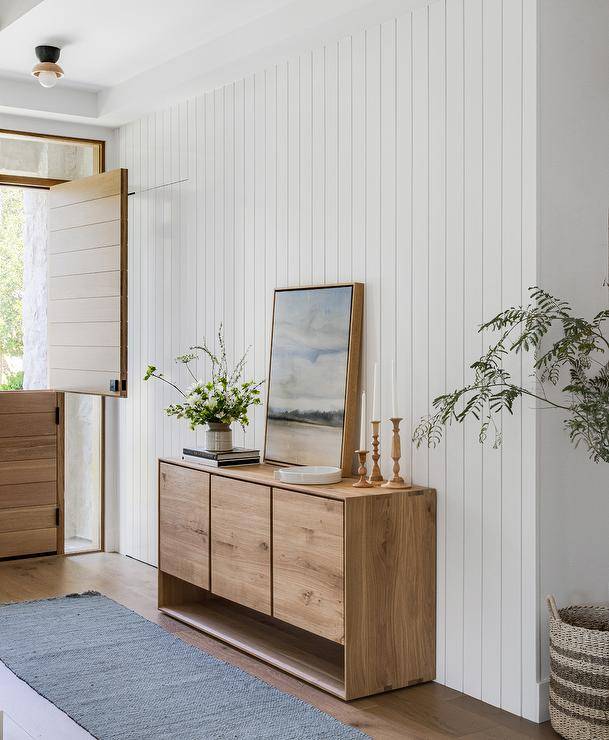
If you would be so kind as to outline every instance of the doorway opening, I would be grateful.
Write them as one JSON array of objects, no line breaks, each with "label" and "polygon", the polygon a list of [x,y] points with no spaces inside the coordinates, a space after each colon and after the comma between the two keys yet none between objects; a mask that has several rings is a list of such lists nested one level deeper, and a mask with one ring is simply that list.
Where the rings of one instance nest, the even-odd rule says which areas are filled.
[{"label": "doorway opening", "polygon": [[[49,260],[49,186],[100,172],[103,168],[103,143],[0,131],[0,298],[0,391],[49,390],[48,369],[47,304],[49,279],[53,274],[53,262]],[[103,546],[103,462],[104,399],[98,396],[65,392],[63,450],[64,508],[63,519],[66,554],[100,550]],[[19,500],[11,499],[11,506],[19,505]],[[40,486],[49,485],[41,480]]]}]

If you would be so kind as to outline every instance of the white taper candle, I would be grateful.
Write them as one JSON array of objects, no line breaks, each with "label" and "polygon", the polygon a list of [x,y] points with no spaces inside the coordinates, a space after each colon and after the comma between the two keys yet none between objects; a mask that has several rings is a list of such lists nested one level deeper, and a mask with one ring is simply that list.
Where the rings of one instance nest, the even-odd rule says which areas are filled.
[{"label": "white taper candle", "polygon": [[398,418],[397,393],[396,367],[395,359],[392,362],[392,418]]},{"label": "white taper candle", "polygon": [[380,421],[379,401],[379,397],[377,385],[378,373],[378,363],[375,362],[373,369],[373,386],[372,409],[372,421]]},{"label": "white taper candle", "polygon": [[359,450],[366,450],[366,393],[364,390],[361,397],[361,407],[360,430],[360,435]]}]

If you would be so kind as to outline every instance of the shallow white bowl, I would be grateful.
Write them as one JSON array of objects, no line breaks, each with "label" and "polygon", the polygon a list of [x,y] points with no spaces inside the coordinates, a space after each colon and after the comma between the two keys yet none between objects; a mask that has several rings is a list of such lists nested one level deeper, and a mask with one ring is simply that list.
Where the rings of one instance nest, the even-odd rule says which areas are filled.
[{"label": "shallow white bowl", "polygon": [[342,477],[342,473],[340,468],[329,466],[301,466],[303,467],[283,468],[275,471],[275,478],[283,482],[302,485],[319,485],[336,483],[341,481]]}]

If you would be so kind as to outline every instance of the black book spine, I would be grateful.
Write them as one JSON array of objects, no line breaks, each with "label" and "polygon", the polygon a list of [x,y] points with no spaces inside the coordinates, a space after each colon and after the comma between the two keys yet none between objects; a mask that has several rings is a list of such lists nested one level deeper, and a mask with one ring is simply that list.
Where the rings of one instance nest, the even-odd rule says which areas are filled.
[{"label": "black book spine", "polygon": [[187,448],[183,448],[183,455],[189,455],[195,457],[199,457],[212,460],[217,460],[219,457],[219,453],[201,450],[196,450]]}]

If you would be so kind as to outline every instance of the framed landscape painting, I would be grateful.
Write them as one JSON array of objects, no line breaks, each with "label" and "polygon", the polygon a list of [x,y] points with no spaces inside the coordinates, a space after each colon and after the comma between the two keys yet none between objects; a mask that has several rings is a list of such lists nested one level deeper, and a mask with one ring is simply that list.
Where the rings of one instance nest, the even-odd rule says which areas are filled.
[{"label": "framed landscape painting", "polygon": [[355,447],[355,421],[363,307],[363,283],[346,284],[314,287],[281,289],[275,290],[267,402],[265,449],[265,460],[272,463],[307,465],[328,465],[340,467],[345,475],[350,475]]}]

